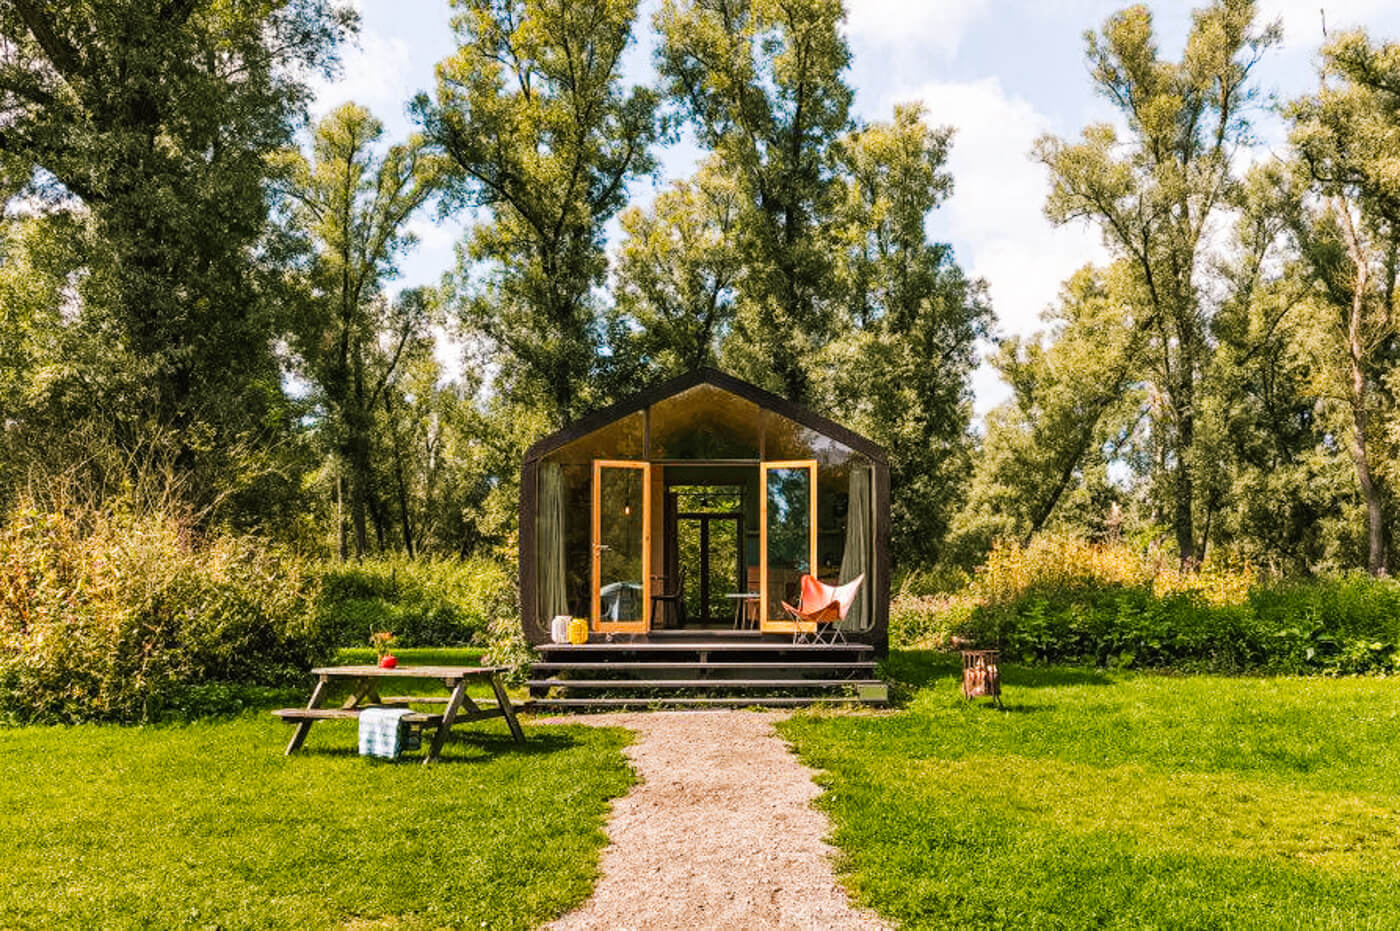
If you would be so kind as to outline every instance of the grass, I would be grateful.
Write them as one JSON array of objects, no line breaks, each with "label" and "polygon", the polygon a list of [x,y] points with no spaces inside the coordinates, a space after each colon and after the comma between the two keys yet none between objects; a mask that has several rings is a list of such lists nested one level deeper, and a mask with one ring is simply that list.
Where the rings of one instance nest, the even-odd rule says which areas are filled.
[{"label": "grass", "polygon": [[820,769],[845,879],[858,900],[908,927],[1393,927],[1400,897],[1400,692],[1392,679],[1187,677],[1060,668],[1003,667],[1005,712],[959,698],[957,659],[912,651],[892,656],[885,674],[899,682],[908,704],[900,713],[862,716],[802,715],[780,728],[808,764]]},{"label": "grass", "polygon": [[[136,727],[96,726],[10,728],[0,734],[0,837],[5,879],[0,885],[0,927],[220,927],[224,928],[451,927],[528,928],[559,914],[585,899],[594,884],[608,801],[626,792],[633,779],[620,751],[629,739],[622,729],[528,725],[525,748],[515,746],[499,719],[455,728],[440,764],[423,768],[416,753],[395,764],[356,757],[354,721],[324,721],[313,727],[302,755],[281,756],[291,730],[261,710],[183,725]],[[467,661],[458,651],[431,661]],[[430,661],[413,650],[412,662]]]}]

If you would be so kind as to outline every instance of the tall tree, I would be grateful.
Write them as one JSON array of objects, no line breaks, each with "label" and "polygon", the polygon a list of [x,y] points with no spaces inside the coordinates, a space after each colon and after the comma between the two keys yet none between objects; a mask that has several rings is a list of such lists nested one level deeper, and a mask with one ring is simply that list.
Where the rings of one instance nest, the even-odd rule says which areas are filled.
[{"label": "tall tree", "polygon": [[969,280],[955,261],[950,246],[930,240],[927,221],[952,190],[952,178],[944,171],[953,131],[928,126],[921,105],[900,105],[889,122],[874,123],[846,134],[838,144],[836,178],[844,193],[834,223],[840,249],[832,255],[832,293],[840,302],[835,335],[821,351],[813,380],[822,405],[884,445],[889,450],[896,547],[904,560],[932,562],[939,556],[949,520],[965,486],[970,452],[971,374],[978,361],[977,342],[987,336],[992,317],[983,282]]},{"label": "tall tree", "polygon": [[833,173],[836,143],[848,128],[852,91],[843,78],[851,56],[839,25],[845,12],[841,0],[664,0],[654,22],[662,41],[655,56],[665,91],[723,170],[734,175],[745,199],[734,230],[745,269],[732,338],[726,345],[725,360],[738,373],[799,401],[809,401],[813,392],[805,360],[832,335],[836,306],[831,257],[834,247],[832,219],[843,192]]},{"label": "tall tree", "polygon": [[634,364],[652,376],[664,377],[715,364],[720,348],[732,325],[735,296],[742,269],[734,237],[740,198],[736,183],[713,160],[703,163],[692,180],[679,180],[658,195],[649,209],[630,208],[621,215],[621,227],[625,236],[618,253],[614,289],[617,311],[638,329],[625,329],[623,352],[636,357]]},{"label": "tall tree", "polygon": [[1281,35],[1277,24],[1258,27],[1254,0],[1218,0],[1195,12],[1181,62],[1166,61],[1159,55],[1147,6],[1132,6],[1110,17],[1100,33],[1085,34],[1093,84],[1114,106],[1128,127],[1126,139],[1109,123],[1089,126],[1077,144],[1046,136],[1037,142],[1037,158],[1051,170],[1052,186],[1045,212],[1057,224],[1085,218],[1099,226],[1112,253],[1131,262],[1146,304],[1141,315],[1155,337],[1149,353],[1168,416],[1155,425],[1164,442],[1172,478],[1172,526],[1181,561],[1199,560],[1207,542],[1195,538],[1193,479],[1200,378],[1208,363],[1211,299],[1203,286],[1212,220],[1231,203],[1239,188],[1232,157],[1249,138],[1248,109],[1256,94],[1249,81],[1252,68]]},{"label": "tall tree", "polygon": [[1013,392],[1011,399],[989,413],[967,505],[957,521],[958,548],[974,558],[998,538],[1026,539],[1045,528],[1067,498],[1121,453],[1121,448],[1132,440],[1150,402],[1136,382],[1140,368],[1144,332],[1132,314],[1123,311],[1134,303],[1122,292],[1135,286],[1133,271],[1123,261],[1108,269],[1083,268],[1064,284],[1057,304],[1044,315],[1049,331],[1032,339],[1007,338],[992,361]]},{"label": "tall tree", "polygon": [[412,291],[391,302],[383,297],[382,286],[395,272],[394,261],[414,241],[404,225],[438,189],[444,165],[417,137],[391,147],[381,156],[375,150],[383,134],[383,125],[362,107],[349,102],[330,113],[315,128],[311,161],[295,150],[285,153],[292,222],[314,243],[314,259],[308,274],[311,296],[295,330],[295,343],[309,376],[331,413],[333,446],[348,478],[350,514],[356,556],[368,551],[367,516],[373,516],[381,547],[384,542],[384,522],[375,486],[372,458],[374,421],[407,345],[423,337],[428,321],[423,295]]},{"label": "tall tree", "polygon": [[76,417],[85,397],[100,395],[120,428],[133,435],[153,424],[178,439],[181,461],[226,459],[231,446],[265,431],[281,393],[272,346],[277,329],[276,275],[266,246],[268,154],[289,142],[303,117],[309,72],[330,68],[338,41],[355,23],[354,14],[325,0],[281,0],[251,5],[198,0],[8,0],[0,6],[0,153],[7,177],[28,182],[23,193],[47,211],[69,211],[76,220],[76,253],[66,311],[99,351],[66,362],[66,375],[51,382],[53,397],[70,397]]},{"label": "tall tree", "polygon": [[458,51],[439,65],[435,100],[420,94],[413,107],[429,138],[446,152],[456,167],[455,193],[461,200],[487,209],[490,218],[474,227],[459,273],[465,321],[501,348],[501,377],[511,398],[543,404],[555,424],[581,413],[592,402],[588,387],[599,366],[601,334],[594,292],[605,277],[604,225],[626,204],[628,181],[652,169],[651,145],[656,137],[654,92],[640,87],[624,90],[621,79],[623,55],[629,43],[636,12],[636,0],[453,0]]},{"label": "tall tree", "polygon": [[1363,33],[1341,35],[1323,50],[1323,82],[1317,94],[1297,101],[1290,109],[1294,122],[1293,142],[1311,184],[1301,185],[1286,198],[1291,231],[1306,277],[1312,282],[1321,331],[1317,343],[1323,396],[1341,397],[1348,412],[1348,447],[1367,514],[1367,567],[1372,574],[1383,575],[1388,569],[1389,496],[1378,460],[1382,428],[1378,415],[1395,414],[1394,399],[1385,397],[1386,375],[1400,363],[1400,309],[1396,286],[1400,268],[1400,185],[1394,180],[1395,134],[1400,131],[1400,44],[1373,48]]}]

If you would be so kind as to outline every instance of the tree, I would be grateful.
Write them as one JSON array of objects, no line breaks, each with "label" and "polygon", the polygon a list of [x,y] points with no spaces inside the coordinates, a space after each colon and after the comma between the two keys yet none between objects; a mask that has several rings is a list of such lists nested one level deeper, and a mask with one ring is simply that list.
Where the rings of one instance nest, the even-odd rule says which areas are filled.
[{"label": "tree", "polygon": [[[1376,458],[1382,442],[1380,415],[1395,413],[1394,399],[1385,397],[1386,377],[1400,359],[1400,309],[1396,288],[1400,265],[1400,186],[1393,177],[1394,145],[1384,141],[1400,129],[1400,44],[1374,49],[1364,35],[1353,33],[1338,38],[1324,49],[1323,82],[1317,94],[1297,101],[1291,108],[1294,144],[1307,179],[1286,197],[1290,231],[1306,277],[1313,287],[1313,302],[1320,330],[1315,344],[1322,396],[1340,399],[1349,413],[1348,447],[1367,515],[1367,563],[1370,573],[1383,576],[1387,571],[1388,496]],[[1328,85],[1328,77],[1340,79],[1340,85]]]},{"label": "tree", "polygon": [[848,127],[852,92],[843,77],[851,56],[839,26],[845,12],[841,0],[665,0],[654,20],[662,41],[655,56],[665,92],[713,155],[717,169],[737,180],[743,201],[734,229],[744,271],[732,338],[725,343],[724,360],[736,373],[803,403],[811,399],[812,387],[804,361],[832,335],[837,303],[833,298],[831,221],[843,192],[833,173],[836,144]]},{"label": "tree", "polygon": [[1211,221],[1238,196],[1238,183],[1231,161],[1236,149],[1248,141],[1247,109],[1255,94],[1248,80],[1255,63],[1281,36],[1277,24],[1257,27],[1253,0],[1219,0],[1195,13],[1182,60],[1177,64],[1158,57],[1149,9],[1135,5],[1109,18],[1100,34],[1085,34],[1094,86],[1114,105],[1128,126],[1126,140],[1108,123],[1088,126],[1077,144],[1047,136],[1037,141],[1036,156],[1051,171],[1052,185],[1045,212],[1057,224],[1083,218],[1098,225],[1111,252],[1131,263],[1144,304],[1138,316],[1153,338],[1149,351],[1154,380],[1163,393],[1165,417],[1154,425],[1165,445],[1165,461],[1172,474],[1172,528],[1182,562],[1200,560],[1207,541],[1195,539],[1193,478],[1200,381],[1209,359],[1210,296],[1203,286]]},{"label": "tree", "polygon": [[1131,309],[1136,302],[1125,290],[1135,287],[1134,271],[1123,261],[1109,269],[1083,268],[1064,284],[1058,304],[1045,315],[1050,331],[1032,339],[1006,338],[992,361],[1012,390],[1013,397],[990,413],[966,508],[957,520],[957,548],[968,551],[963,555],[980,556],[998,537],[1025,540],[1045,528],[1068,495],[1122,454],[1150,405],[1137,380],[1145,334]]},{"label": "tree", "polygon": [[322,0],[285,0],[261,4],[223,4],[200,0],[67,0],[58,4],[10,0],[0,6],[0,154],[5,174],[40,211],[72,216],[75,253],[65,311],[90,350],[55,360],[64,372],[49,382],[51,404],[67,405],[70,426],[95,396],[130,444],[152,429],[177,438],[177,457],[188,472],[200,461],[216,471],[198,485],[216,494],[239,480],[226,467],[234,446],[269,444],[279,430],[280,375],[272,349],[278,326],[278,271],[267,233],[269,153],[290,142],[310,93],[303,78],[331,66],[337,42],[355,24],[353,13]]},{"label": "tree", "polygon": [[654,93],[639,86],[625,92],[621,85],[622,56],[630,40],[636,0],[453,0],[459,50],[439,65],[435,100],[420,94],[413,107],[429,139],[444,150],[456,167],[454,192],[461,201],[488,209],[491,217],[474,228],[459,273],[465,322],[499,347],[502,389],[517,402],[543,404],[555,424],[581,414],[593,401],[588,388],[599,367],[599,317],[593,293],[605,277],[604,226],[626,203],[628,181],[652,169],[650,149],[656,137]]},{"label": "tree", "polygon": [[833,303],[840,307],[838,334],[822,350],[812,379],[821,405],[885,446],[889,453],[896,549],[905,560],[933,562],[940,554],[949,519],[959,501],[969,467],[971,403],[969,380],[978,360],[977,341],[987,336],[992,317],[983,282],[969,280],[954,260],[950,246],[929,240],[927,219],[951,192],[952,180],[944,169],[953,131],[927,126],[921,105],[896,106],[892,121],[854,129],[840,141],[836,176],[844,194],[833,224],[841,247],[833,256]]},{"label": "tree", "polygon": [[619,352],[650,377],[665,377],[716,364],[720,347],[731,330],[735,296],[742,270],[735,238],[739,194],[734,179],[721,171],[713,160],[701,164],[693,181],[678,181],[657,196],[650,209],[630,208],[621,215],[621,228],[626,237],[619,248],[614,289],[617,312],[637,328],[623,328],[625,336]]},{"label": "tree", "polygon": [[[384,519],[376,490],[372,459],[374,422],[407,345],[425,338],[429,312],[422,292],[408,292],[391,302],[381,294],[383,283],[395,274],[393,261],[413,241],[404,224],[438,189],[444,165],[416,136],[377,157],[375,147],[383,135],[382,125],[364,108],[349,102],[330,113],[315,127],[312,161],[294,150],[283,154],[289,180],[284,190],[291,202],[290,220],[315,246],[308,277],[310,297],[294,331],[295,343],[307,373],[332,414],[331,442],[348,476],[350,515],[357,558],[368,550],[367,517],[373,516],[381,548],[384,544]],[[406,548],[412,550],[411,533],[405,523]]]}]

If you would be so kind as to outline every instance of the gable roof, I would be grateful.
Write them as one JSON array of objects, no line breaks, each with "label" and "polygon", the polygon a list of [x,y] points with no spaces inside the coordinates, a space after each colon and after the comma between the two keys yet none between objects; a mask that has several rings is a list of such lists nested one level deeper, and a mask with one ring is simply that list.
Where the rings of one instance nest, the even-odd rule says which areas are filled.
[{"label": "gable roof", "polygon": [[525,454],[525,462],[538,459],[571,442],[625,417],[644,410],[656,403],[703,384],[707,384],[752,402],[764,409],[773,411],[859,452],[875,462],[887,463],[887,453],[882,446],[838,423],[794,402],[713,368],[704,367],[671,379],[612,405],[589,414],[534,443]]}]

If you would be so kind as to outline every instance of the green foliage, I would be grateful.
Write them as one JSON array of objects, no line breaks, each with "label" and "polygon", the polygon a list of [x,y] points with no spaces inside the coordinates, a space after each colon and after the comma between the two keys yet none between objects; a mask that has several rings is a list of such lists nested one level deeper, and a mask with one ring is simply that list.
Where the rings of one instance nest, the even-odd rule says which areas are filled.
[{"label": "green foliage", "polygon": [[86,426],[113,430],[119,448],[130,452],[157,436],[171,441],[179,471],[201,479],[191,491],[202,508],[224,500],[250,467],[265,478],[279,469],[269,449],[286,435],[288,420],[273,344],[283,321],[283,244],[268,229],[270,154],[291,142],[310,95],[308,79],[333,67],[337,43],[356,24],[353,12],[328,0],[283,0],[252,4],[189,0],[73,0],[58,5],[16,0],[0,6],[0,111],[6,114],[0,145],[5,197],[25,195],[35,219],[22,225],[26,260],[62,277],[63,288],[41,299],[26,327],[38,378],[22,406],[7,411],[7,441],[22,444],[26,465],[57,470],[87,463],[88,453],[68,437],[87,435]]},{"label": "green foliage", "polygon": [[921,596],[903,590],[891,603],[891,637],[897,643],[946,648],[959,641],[1001,648],[1008,657],[1025,662],[1075,662],[1112,667],[1149,667],[1232,672],[1251,670],[1291,673],[1345,673],[1390,672],[1400,669],[1400,582],[1352,574],[1306,580],[1259,579],[1248,566],[1208,565],[1199,572],[1182,573],[1123,545],[1093,545],[1070,537],[1040,537],[1026,547],[1000,546],[964,593]]},{"label": "green foliage", "polygon": [[1400,789],[1400,746],[1391,738],[1400,703],[1391,679],[1169,676],[1002,664],[1005,713],[960,698],[957,657],[894,652],[884,670],[911,695],[906,711],[890,715],[798,715],[778,725],[827,790],[817,803],[830,814],[846,884],[857,900],[903,928],[988,927],[1380,927],[1400,910],[1400,890],[1392,880],[1397,841],[1393,821],[1394,800]]},{"label": "green foliage", "polygon": [[715,158],[701,164],[693,180],[679,180],[658,195],[648,210],[631,207],[619,217],[625,238],[619,251],[616,278],[617,315],[636,326],[619,326],[616,351],[625,364],[660,379],[716,364],[719,350],[732,328],[736,290],[742,265],[735,233],[741,204],[737,182]]},{"label": "green foliage", "polygon": [[1209,498],[1197,484],[1210,458],[1206,423],[1198,444],[1197,428],[1212,382],[1210,326],[1218,304],[1203,285],[1213,257],[1206,235],[1212,221],[1238,197],[1239,183],[1232,162],[1233,148],[1248,141],[1247,109],[1257,93],[1249,79],[1254,65],[1281,38],[1278,25],[1257,26],[1254,0],[1216,0],[1195,13],[1180,63],[1160,59],[1150,12],[1145,5],[1132,6],[1109,17],[1100,33],[1086,33],[1087,57],[1095,88],[1116,107],[1128,130],[1123,138],[1111,123],[1089,125],[1075,144],[1049,135],[1038,140],[1035,155],[1050,171],[1052,185],[1045,212],[1056,224],[1085,219],[1096,224],[1131,285],[1118,292],[1142,338],[1143,352],[1136,355],[1138,378],[1148,383],[1159,401],[1152,409],[1152,429],[1162,465],[1153,474],[1167,503],[1179,558],[1185,563],[1202,560],[1206,546],[1196,538],[1197,496]]},{"label": "green foliage", "polygon": [[[1006,338],[992,361],[1014,395],[986,417],[986,435],[976,463],[966,505],[954,524],[953,557],[965,560],[986,553],[996,539],[1027,539],[1073,505],[1075,483],[1090,489],[1121,441],[1131,433],[1145,399],[1139,385],[1142,343],[1140,324],[1124,309],[1133,307],[1132,272],[1121,262],[1104,271],[1091,267],[1080,270],[1063,285],[1058,304],[1044,315],[1050,331],[1035,339]],[[1102,479],[1096,488],[1115,498]]]},{"label": "green foliage", "polygon": [[[280,155],[287,176],[284,191],[291,204],[289,221],[297,234],[306,238],[314,258],[304,284],[307,295],[292,332],[302,366],[328,413],[323,438],[347,478],[349,513],[356,556],[365,555],[369,546],[367,524],[372,513],[381,545],[385,535],[384,504],[374,474],[376,413],[382,405],[391,418],[400,394],[395,385],[414,356],[432,356],[430,303],[421,292],[409,291],[390,301],[382,292],[383,284],[395,274],[394,260],[415,240],[403,229],[413,215],[438,189],[445,166],[416,136],[377,154],[383,125],[364,108],[348,102],[327,115],[315,128],[312,162],[295,149]],[[413,539],[409,514],[400,514],[406,549],[412,555]],[[400,443],[390,443],[404,495]],[[347,547],[342,539],[337,548],[343,557]]]},{"label": "green foliage", "polygon": [[29,727],[6,730],[0,765],[0,845],[6,852],[5,881],[0,890],[0,926],[50,929],[169,927],[344,929],[350,927],[530,929],[550,920],[586,900],[594,885],[610,800],[625,794],[633,779],[622,752],[629,736],[619,728],[526,726],[527,744],[517,748],[501,721],[457,727],[439,763],[426,771],[415,753],[396,764],[355,758],[355,722],[320,722],[297,757],[281,756],[291,730],[262,708],[236,719],[139,728]]},{"label": "green foliage", "polygon": [[666,0],[655,14],[654,25],[661,39],[655,58],[664,92],[713,156],[712,172],[734,179],[738,196],[730,238],[737,244],[743,271],[731,338],[724,347],[723,362],[733,373],[802,403],[814,395],[808,362],[833,334],[840,294],[831,257],[837,245],[835,216],[843,191],[832,170],[839,140],[848,129],[852,91],[844,77],[851,55],[839,25],[845,12],[841,0],[797,0],[786,4],[769,0]]},{"label": "green foliage", "polygon": [[506,393],[524,406],[544,407],[555,424],[579,416],[600,399],[591,396],[592,379],[600,365],[596,305],[591,291],[603,283],[608,261],[603,248],[603,226],[626,205],[628,182],[653,168],[655,92],[643,87],[621,87],[622,57],[632,37],[637,0],[581,0],[564,4],[535,0],[454,0],[457,52],[439,64],[435,99],[422,94],[412,104],[429,140],[444,151],[454,168],[454,193],[462,202],[489,208],[490,219],[474,227],[458,273],[459,310],[466,323],[493,343]]},{"label": "green foliage", "polygon": [[511,618],[518,628],[516,580],[506,565],[486,557],[417,559],[388,557],[354,563],[324,563],[317,571],[321,593],[315,611],[326,636],[339,647],[368,647],[371,632],[386,631],[394,633],[398,647],[487,644],[490,625],[499,618]]},{"label": "green foliage", "polygon": [[239,692],[228,685],[283,685],[300,679],[309,667],[328,658],[330,645],[321,635],[315,617],[316,586],[296,558],[246,537],[196,537],[189,523],[168,514],[20,510],[0,530],[0,712],[24,721],[147,721],[239,707]]}]

